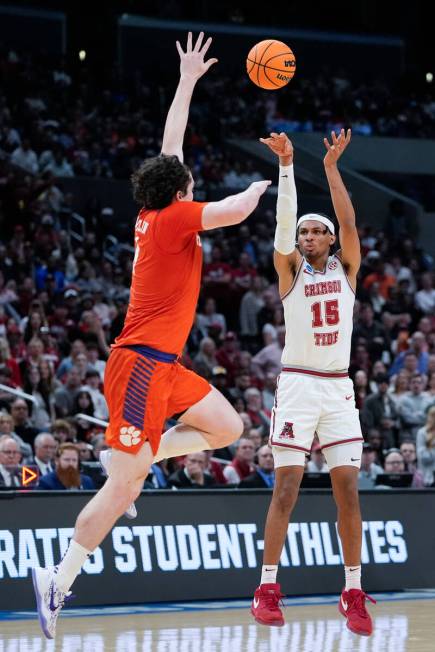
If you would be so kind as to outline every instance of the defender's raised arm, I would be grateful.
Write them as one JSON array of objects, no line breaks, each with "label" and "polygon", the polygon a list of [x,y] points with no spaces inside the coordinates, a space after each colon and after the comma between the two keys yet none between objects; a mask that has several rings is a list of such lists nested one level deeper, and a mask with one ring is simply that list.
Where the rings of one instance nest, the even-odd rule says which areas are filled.
[{"label": "defender's raised arm", "polygon": [[183,163],[183,141],[189,113],[190,104],[194,88],[199,78],[204,75],[213,64],[217,62],[217,58],[212,58],[205,61],[204,58],[212,42],[211,36],[203,45],[204,33],[200,33],[194,46],[192,46],[192,33],[189,31],[186,49],[185,53],[179,42],[175,42],[180,58],[180,80],[166,119],[162,147],[162,154],[178,156],[179,160]]}]

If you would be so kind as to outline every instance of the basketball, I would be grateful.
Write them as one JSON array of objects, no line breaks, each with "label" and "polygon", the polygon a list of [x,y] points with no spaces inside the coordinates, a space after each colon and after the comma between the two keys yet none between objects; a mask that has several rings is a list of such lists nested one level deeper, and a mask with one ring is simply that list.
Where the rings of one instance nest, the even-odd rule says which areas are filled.
[{"label": "basketball", "polygon": [[252,82],[263,89],[271,90],[275,90],[284,86],[293,78],[296,68],[296,64],[295,57],[291,49],[284,43],[280,41],[269,39],[260,42],[253,46],[248,55],[246,62],[247,72]]}]

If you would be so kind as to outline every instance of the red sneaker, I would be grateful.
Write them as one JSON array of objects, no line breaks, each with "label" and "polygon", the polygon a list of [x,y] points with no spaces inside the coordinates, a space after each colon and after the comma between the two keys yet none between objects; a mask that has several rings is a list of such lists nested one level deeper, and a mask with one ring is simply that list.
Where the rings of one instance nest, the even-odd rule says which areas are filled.
[{"label": "red sneaker", "polygon": [[272,626],[284,626],[284,620],[280,605],[282,606],[281,600],[284,596],[280,591],[280,585],[276,583],[262,584],[255,592],[253,601],[251,605],[251,612],[257,622],[261,624]]},{"label": "red sneaker", "polygon": [[376,605],[376,601],[361,590],[355,589],[350,589],[349,591],[343,590],[341,596],[338,608],[340,612],[347,620],[347,626],[349,630],[356,634],[364,636],[371,636],[373,629],[372,620],[366,608],[365,603],[366,598]]}]

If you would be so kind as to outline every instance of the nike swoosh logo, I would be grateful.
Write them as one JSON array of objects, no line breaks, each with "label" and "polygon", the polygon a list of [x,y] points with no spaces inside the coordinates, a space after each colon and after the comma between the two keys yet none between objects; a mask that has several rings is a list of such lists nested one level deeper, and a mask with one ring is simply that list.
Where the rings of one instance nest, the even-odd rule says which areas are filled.
[{"label": "nike swoosh logo", "polygon": [[288,178],[288,175],[282,175],[281,179],[282,178]]},{"label": "nike swoosh logo", "polygon": [[52,583],[50,589],[50,609],[51,611],[55,611],[58,609],[59,605],[59,604],[56,605],[54,601],[54,583]]},{"label": "nike swoosh logo", "polygon": [[358,570],[358,566],[357,568],[352,568],[348,569],[351,571],[349,572],[357,571]]},{"label": "nike swoosh logo", "polygon": [[344,603],[343,597],[341,595],[341,603],[343,607],[344,610],[347,611],[348,605],[345,601]]},{"label": "nike swoosh logo", "polygon": [[351,461],[358,461],[361,459],[359,458],[351,458]]},{"label": "nike swoosh logo", "polygon": [[254,608],[256,609],[259,605],[259,600],[258,598],[254,598],[253,603]]},{"label": "nike swoosh logo", "polygon": [[346,400],[350,400],[353,396],[354,395],[350,395],[345,397]]}]

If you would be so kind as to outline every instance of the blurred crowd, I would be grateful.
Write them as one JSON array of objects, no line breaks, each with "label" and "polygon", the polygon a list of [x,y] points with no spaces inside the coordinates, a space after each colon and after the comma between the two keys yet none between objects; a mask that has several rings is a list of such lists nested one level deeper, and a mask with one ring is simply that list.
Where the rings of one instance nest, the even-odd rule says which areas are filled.
[{"label": "blurred crowd", "polygon": [[[153,70],[137,71],[126,78],[115,65],[111,79],[94,74],[89,67],[69,68],[64,59],[53,59],[2,49],[0,55],[0,148],[11,155],[12,161],[31,173],[40,173],[63,177],[86,176],[122,179],[128,177],[144,158],[159,153],[165,115],[174,92],[173,83],[165,85]],[[296,77],[292,82],[292,93],[263,93],[245,76],[230,79],[223,70],[212,72],[203,79],[195,92],[185,144],[187,153],[186,160],[194,172],[197,187],[244,186],[255,172],[249,163],[238,161],[221,146],[224,138],[256,138],[272,131],[318,131],[324,133],[351,126],[354,134],[429,138],[435,135],[435,100],[431,91],[419,92],[397,87],[387,80],[378,80],[367,83],[351,81],[344,71],[332,72],[322,69],[315,78]]]},{"label": "blurred crowd", "polygon": [[[5,158],[0,163],[0,488],[19,486],[18,466],[26,464],[38,469],[41,488],[90,488],[104,483],[97,460],[104,443],[104,422],[109,418],[104,393],[104,371],[111,344],[121,330],[128,304],[132,259],[132,248],[122,247],[108,253],[103,246],[106,229],[96,214],[80,237],[72,237],[70,222],[74,197],[63,192],[56,178],[71,175],[127,177],[140,159],[158,152],[160,135],[152,125],[164,123],[149,88],[138,78],[132,95],[119,83],[117,91],[98,93],[84,73],[74,80],[61,62],[56,68],[3,52],[0,62],[0,143],[18,169]],[[394,200],[378,232],[359,222],[363,257],[356,297],[350,370],[365,439],[360,486],[376,486],[377,476],[392,473],[408,474],[414,487],[435,485],[435,310],[434,261],[417,244],[417,226],[400,201]],[[154,464],[145,487],[272,487],[274,481],[273,460],[267,444],[272,406],[285,334],[282,309],[273,266],[274,211],[259,209],[244,225],[203,233],[204,271],[198,311],[181,361],[214,384],[238,410],[244,423],[243,437],[232,447]],[[282,114],[290,115],[269,93],[264,101],[243,79],[226,95],[225,81],[211,78],[203,83],[198,104],[191,108],[197,131],[190,127],[186,138],[193,177],[235,187],[242,178],[243,188],[258,175],[250,162],[230,162],[218,147],[223,135],[256,136]],[[285,130],[319,128],[356,118],[351,106],[358,106],[375,133],[381,133],[382,112],[375,112],[373,90],[352,89],[345,80],[336,78],[331,89],[296,87],[298,112],[309,122],[310,110],[318,117],[311,125],[282,126]],[[319,445],[315,441],[306,469],[307,473],[322,474],[328,470]],[[433,129],[434,107],[418,105],[428,115],[424,129]],[[400,125],[416,125],[411,109]],[[311,92],[321,99],[321,107],[312,101]],[[217,95],[224,106],[215,107]],[[385,96],[378,106],[386,107]],[[248,102],[255,110],[245,111]]]}]

